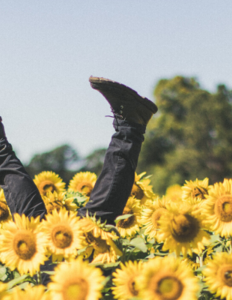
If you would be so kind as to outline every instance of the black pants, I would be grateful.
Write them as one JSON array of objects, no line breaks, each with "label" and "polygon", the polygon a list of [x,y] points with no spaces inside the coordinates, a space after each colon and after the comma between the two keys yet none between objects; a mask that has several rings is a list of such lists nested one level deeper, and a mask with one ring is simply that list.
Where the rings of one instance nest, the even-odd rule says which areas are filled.
[{"label": "black pants", "polygon": [[[95,215],[103,221],[107,221],[108,224],[113,224],[116,217],[122,214],[125,205],[131,191],[134,180],[134,175],[142,143],[144,139],[143,135],[145,131],[145,126],[129,123],[127,121],[114,119],[114,125],[116,132],[113,136],[106,154],[102,171],[91,194],[90,199],[86,206],[78,210],[78,216],[85,216],[87,211],[91,215]],[[6,139],[0,139],[0,186],[3,188],[6,200],[12,214],[17,213],[35,217],[39,215],[44,218],[46,211],[43,201],[36,186],[30,176],[28,175],[19,159],[16,156],[11,146]]]},{"label": "black pants", "polygon": [[[94,188],[91,193],[89,202],[77,212],[79,216],[85,216],[88,210],[89,215],[94,215],[109,224],[113,224],[116,217],[122,214],[123,210],[131,191],[134,180],[134,175],[142,143],[144,139],[143,135],[145,131],[145,126],[129,123],[125,121],[114,119],[114,125],[116,132],[113,136],[106,154],[102,172],[98,178]],[[40,216],[42,220],[46,213],[46,209],[39,192],[31,177],[28,175],[19,159],[16,156],[11,146],[6,139],[0,139],[0,184],[4,191],[5,197],[12,214],[17,213],[35,217]],[[50,260],[41,265],[41,271],[53,270],[54,268]],[[42,284],[46,285],[50,280],[50,276],[44,273],[42,275]]]}]

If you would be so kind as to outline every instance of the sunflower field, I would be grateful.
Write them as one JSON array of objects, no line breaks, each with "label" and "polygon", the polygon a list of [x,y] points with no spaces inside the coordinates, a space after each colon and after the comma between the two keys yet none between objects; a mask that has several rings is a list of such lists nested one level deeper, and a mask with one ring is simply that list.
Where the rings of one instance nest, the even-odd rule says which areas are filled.
[{"label": "sunflower field", "polygon": [[[61,178],[53,172],[45,171],[35,176],[34,181],[38,188],[47,209],[47,213],[44,219],[22,216],[15,214],[12,218],[2,190],[0,190],[0,219],[1,223],[0,242],[1,249],[0,258],[0,299],[85,300],[106,299],[133,300],[164,300],[221,299],[232,300],[232,179],[225,179],[210,186],[208,178],[202,180],[188,181],[182,186],[176,185],[170,186],[162,197],[156,195],[153,191],[150,179],[145,173],[135,175],[134,185],[122,215],[115,220],[115,226],[105,224],[93,217],[78,218],[77,210],[88,202],[97,177],[93,172],[78,172],[70,182],[67,189]],[[48,284],[43,286],[44,279],[50,277]],[[45,263],[48,268],[43,267]]]}]

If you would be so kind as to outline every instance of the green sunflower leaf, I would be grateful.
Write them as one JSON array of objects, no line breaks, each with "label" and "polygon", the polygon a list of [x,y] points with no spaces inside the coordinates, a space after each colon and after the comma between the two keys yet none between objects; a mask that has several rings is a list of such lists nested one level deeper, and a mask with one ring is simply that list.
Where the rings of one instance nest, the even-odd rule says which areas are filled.
[{"label": "green sunflower leaf", "polygon": [[146,243],[145,245],[144,239],[140,238],[142,237],[139,237],[135,238],[130,241],[130,245],[134,246],[135,247],[141,251],[143,252],[147,252],[148,249],[147,248]]},{"label": "green sunflower leaf", "polygon": [[26,275],[23,275],[19,277],[8,282],[8,289],[10,289],[16,285],[17,285],[26,281],[29,277],[26,273]]},{"label": "green sunflower leaf", "polygon": [[121,220],[126,219],[134,215],[132,214],[126,214],[119,216],[115,219],[115,223],[117,223]]}]

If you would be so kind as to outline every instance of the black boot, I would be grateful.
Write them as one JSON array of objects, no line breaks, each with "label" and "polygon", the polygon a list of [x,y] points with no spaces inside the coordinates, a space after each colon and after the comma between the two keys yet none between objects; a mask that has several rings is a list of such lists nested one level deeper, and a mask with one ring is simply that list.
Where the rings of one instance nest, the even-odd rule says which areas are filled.
[{"label": "black boot", "polygon": [[99,77],[90,77],[89,80],[91,84],[92,88],[98,90],[106,99],[109,103],[111,107],[115,117],[129,122],[135,123],[146,126],[148,122],[151,118],[153,114],[157,113],[157,106],[153,102],[146,98],[140,96],[137,92],[126,86],[117,82],[111,81],[111,80]]}]

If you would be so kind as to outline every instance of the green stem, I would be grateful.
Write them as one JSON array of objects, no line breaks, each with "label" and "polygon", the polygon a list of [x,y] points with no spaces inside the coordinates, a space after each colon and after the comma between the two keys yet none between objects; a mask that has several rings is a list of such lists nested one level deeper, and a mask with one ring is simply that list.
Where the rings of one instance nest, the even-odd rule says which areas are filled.
[{"label": "green stem", "polygon": [[42,280],[41,273],[39,270],[37,273],[37,282],[38,286],[40,284],[42,284]]},{"label": "green stem", "polygon": [[199,255],[199,261],[200,267],[203,267],[203,255]]}]

